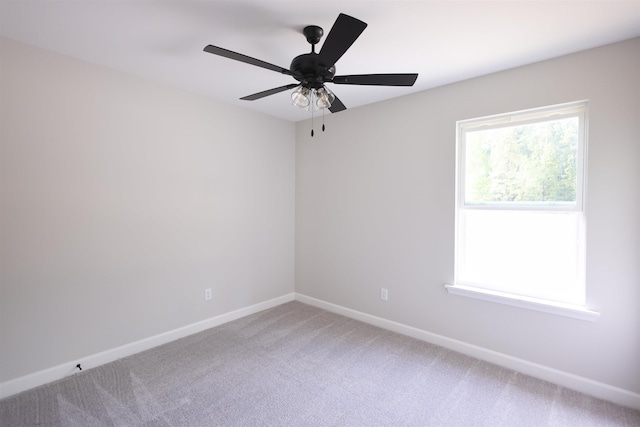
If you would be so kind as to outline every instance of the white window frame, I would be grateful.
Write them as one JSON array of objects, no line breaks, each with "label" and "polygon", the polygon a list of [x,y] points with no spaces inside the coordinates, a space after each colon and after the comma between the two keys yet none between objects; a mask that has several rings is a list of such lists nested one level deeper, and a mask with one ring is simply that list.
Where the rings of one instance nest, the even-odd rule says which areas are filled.
[{"label": "white window frame", "polygon": [[[585,305],[577,305],[526,296],[474,286],[468,283],[459,283],[458,275],[459,261],[459,223],[462,210],[490,210],[503,211],[516,210],[525,212],[530,211],[557,212],[576,212],[582,214],[583,228],[585,221],[586,171],[587,147],[588,101],[580,101],[564,104],[458,121],[456,135],[456,192],[455,271],[453,284],[444,284],[448,293],[529,309],[581,319],[594,321],[599,317],[599,313],[588,309]],[[580,121],[576,171],[576,203],[524,203],[510,202],[505,204],[493,203],[467,203],[465,199],[465,132],[481,129],[498,128],[513,124],[523,125],[558,118],[579,117]],[[582,274],[584,275],[585,246],[582,246]],[[583,230],[583,237],[587,233]]]}]

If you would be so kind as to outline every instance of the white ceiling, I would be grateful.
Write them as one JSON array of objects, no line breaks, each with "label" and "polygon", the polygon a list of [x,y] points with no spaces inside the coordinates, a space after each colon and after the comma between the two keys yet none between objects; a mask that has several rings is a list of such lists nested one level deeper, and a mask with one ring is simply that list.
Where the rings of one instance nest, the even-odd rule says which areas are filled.
[{"label": "white ceiling", "polygon": [[319,25],[325,29],[325,37],[339,13],[346,13],[367,23],[368,27],[336,65],[337,74],[400,73],[420,73],[414,87],[330,86],[347,107],[351,108],[610,43],[640,36],[640,0],[625,1],[605,0],[523,1],[513,0],[491,1],[382,1],[274,0],[196,1],[111,0],[91,1],[24,0],[14,1],[0,0],[0,26],[2,36],[165,83],[223,101],[292,121],[307,120],[309,113],[292,106],[288,91],[255,101],[240,101],[242,96],[295,82],[292,77],[203,52],[204,45],[213,44],[287,68],[294,57],[311,49],[301,32],[305,25]]}]

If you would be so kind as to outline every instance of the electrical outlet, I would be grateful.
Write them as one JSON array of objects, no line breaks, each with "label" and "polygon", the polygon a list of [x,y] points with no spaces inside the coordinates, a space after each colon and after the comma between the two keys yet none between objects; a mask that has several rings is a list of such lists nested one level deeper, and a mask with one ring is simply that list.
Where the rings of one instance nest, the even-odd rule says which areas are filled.
[{"label": "electrical outlet", "polygon": [[210,288],[206,288],[204,292],[204,297],[205,301],[208,301],[212,299],[212,289]]},{"label": "electrical outlet", "polygon": [[381,288],[380,292],[380,296],[381,300],[388,301],[388,289],[384,288]]}]

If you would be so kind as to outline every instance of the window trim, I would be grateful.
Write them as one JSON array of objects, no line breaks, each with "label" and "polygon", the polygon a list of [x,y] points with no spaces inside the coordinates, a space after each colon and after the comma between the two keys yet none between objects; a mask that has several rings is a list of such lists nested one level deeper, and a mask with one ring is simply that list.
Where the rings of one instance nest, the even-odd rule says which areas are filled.
[{"label": "window trim", "polygon": [[[588,99],[574,102],[471,119],[456,122],[456,164],[455,201],[456,205],[455,227],[454,277],[457,281],[458,271],[458,256],[459,222],[460,210],[506,210],[564,212],[581,212],[586,222],[586,176],[588,121]],[[538,206],[534,204],[465,203],[465,182],[464,155],[466,147],[463,134],[470,130],[498,128],[510,124],[516,125],[539,122],[541,120],[579,116],[580,121],[576,171],[576,202],[569,204],[542,204]],[[596,321],[601,313],[588,309],[585,305],[577,305],[477,287],[467,284],[457,283],[443,285],[448,293],[539,311],[585,320]]]},{"label": "window trim", "polygon": [[532,310],[583,320],[592,321],[596,321],[600,317],[600,313],[589,309],[585,306],[568,304],[502,292],[456,284],[443,284],[448,293],[517,307]]}]

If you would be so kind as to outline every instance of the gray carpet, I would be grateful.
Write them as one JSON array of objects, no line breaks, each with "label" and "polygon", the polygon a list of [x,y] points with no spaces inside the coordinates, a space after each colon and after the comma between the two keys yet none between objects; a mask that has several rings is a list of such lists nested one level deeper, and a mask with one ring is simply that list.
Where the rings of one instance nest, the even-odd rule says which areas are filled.
[{"label": "gray carpet", "polygon": [[426,343],[297,302],[291,302],[220,326],[97,368],[83,371],[70,377],[0,401],[1,426],[373,426],[640,426],[640,412],[597,399]]}]

